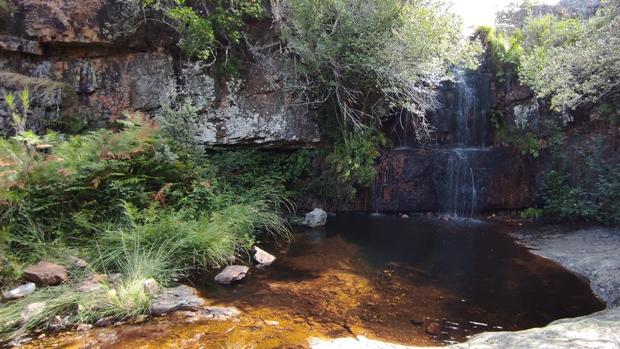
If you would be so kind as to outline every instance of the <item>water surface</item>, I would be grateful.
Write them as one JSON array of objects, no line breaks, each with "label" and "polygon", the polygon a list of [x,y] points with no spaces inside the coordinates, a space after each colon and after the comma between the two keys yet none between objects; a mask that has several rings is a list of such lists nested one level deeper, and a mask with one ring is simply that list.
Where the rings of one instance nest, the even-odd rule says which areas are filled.
[{"label": "water surface", "polygon": [[184,313],[164,317],[143,325],[123,326],[80,334],[66,334],[38,344],[55,344],[66,347],[82,347],[94,341],[97,347],[133,348],[138,347],[195,347],[216,348],[239,340],[255,344],[257,348],[306,348],[309,336],[329,338],[358,335],[404,344],[433,345],[462,341],[471,335],[485,331],[518,330],[545,325],[556,319],[585,315],[603,309],[605,305],[593,295],[586,281],[555,263],[532,254],[502,231],[508,228],[481,222],[445,222],[433,219],[356,215],[340,215],[329,219],[328,227],[316,229],[300,229],[293,244],[273,243],[262,245],[279,257],[273,266],[263,269],[255,268],[244,282],[233,286],[219,286],[209,281],[211,277],[196,281],[211,305],[237,306],[243,313],[237,320],[217,321],[196,318]]}]

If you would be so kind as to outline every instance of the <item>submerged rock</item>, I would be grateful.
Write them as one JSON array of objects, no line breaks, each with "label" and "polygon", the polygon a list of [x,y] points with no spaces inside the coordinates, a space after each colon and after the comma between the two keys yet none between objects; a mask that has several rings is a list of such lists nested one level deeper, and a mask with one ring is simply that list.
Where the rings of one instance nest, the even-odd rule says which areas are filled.
[{"label": "submerged rock", "polygon": [[68,272],[65,266],[43,261],[27,268],[24,272],[25,277],[29,280],[41,285],[57,285],[67,280],[68,278]]},{"label": "submerged rock", "polygon": [[314,210],[306,214],[303,224],[312,228],[317,227],[325,226],[327,221],[327,213],[323,210],[319,208],[315,208]]},{"label": "submerged rock", "polygon": [[258,247],[254,246],[253,248],[254,254],[254,258],[256,262],[263,266],[267,266],[273,263],[276,259],[276,257],[263,250]]},{"label": "submerged rock", "polygon": [[228,285],[234,282],[240,281],[246,277],[249,268],[245,266],[235,265],[231,265],[233,266],[228,266],[221,272],[214,277],[215,281],[221,284]]},{"label": "submerged rock", "polygon": [[8,300],[10,300],[22,298],[34,292],[37,286],[33,283],[27,283],[9,291],[3,293],[4,298]]},{"label": "submerged rock", "polygon": [[195,310],[204,304],[204,300],[196,294],[198,293],[194,288],[184,285],[180,285],[176,287],[164,289],[162,293],[157,298],[150,309],[151,315],[159,315],[180,310]]}]

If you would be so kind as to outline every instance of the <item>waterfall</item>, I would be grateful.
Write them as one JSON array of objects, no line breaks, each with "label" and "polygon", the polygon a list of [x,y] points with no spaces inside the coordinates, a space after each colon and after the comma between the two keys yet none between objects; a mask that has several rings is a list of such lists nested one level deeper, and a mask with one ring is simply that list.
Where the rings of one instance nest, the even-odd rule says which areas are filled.
[{"label": "waterfall", "polygon": [[467,149],[454,148],[449,151],[447,170],[448,174],[447,195],[447,204],[443,209],[449,214],[453,216],[464,217],[471,217],[475,213],[477,201],[477,193],[474,172],[472,165],[469,158],[470,154]]},{"label": "waterfall", "polygon": [[478,206],[478,189],[476,185],[476,176],[479,170],[476,165],[477,154],[486,149],[488,101],[483,98],[491,98],[485,94],[484,81],[480,81],[480,76],[470,72],[458,71],[452,90],[453,98],[451,105],[447,105],[448,112],[444,114],[453,120],[455,126],[453,143],[444,149],[445,155],[437,158],[444,161],[446,174],[444,188],[438,188],[439,201],[442,211],[447,214],[460,217],[470,217],[474,215]]}]

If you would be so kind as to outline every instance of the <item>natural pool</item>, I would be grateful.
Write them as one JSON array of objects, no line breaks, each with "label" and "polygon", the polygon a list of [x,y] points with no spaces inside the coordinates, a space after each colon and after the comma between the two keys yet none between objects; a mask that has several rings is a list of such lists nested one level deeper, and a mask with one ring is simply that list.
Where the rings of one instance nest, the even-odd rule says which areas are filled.
[{"label": "natural pool", "polygon": [[510,227],[476,221],[446,222],[425,217],[411,218],[342,214],[330,219],[327,228],[299,229],[293,244],[271,243],[264,247],[279,257],[275,264],[265,269],[254,269],[244,282],[233,286],[218,286],[209,281],[195,281],[210,305],[235,306],[243,313],[236,319],[221,321],[205,319],[183,312],[159,318],[142,325],[124,325],[81,333],[67,333],[32,343],[32,347],[199,348],[219,348],[238,343],[254,344],[256,348],[305,348],[309,337],[332,338],[359,335],[402,344],[439,345],[465,340],[468,336],[485,331],[518,330],[545,325],[556,319],[584,315],[603,309],[605,305],[592,294],[587,281],[569,272],[556,263],[534,255],[504,232]]}]

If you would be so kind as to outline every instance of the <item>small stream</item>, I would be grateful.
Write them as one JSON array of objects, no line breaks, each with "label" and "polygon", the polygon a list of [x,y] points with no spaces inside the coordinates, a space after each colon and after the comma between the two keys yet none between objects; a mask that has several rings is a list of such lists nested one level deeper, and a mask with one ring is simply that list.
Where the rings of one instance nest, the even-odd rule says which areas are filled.
[{"label": "small stream", "polygon": [[411,218],[342,214],[330,219],[328,227],[317,229],[299,229],[294,244],[266,244],[265,248],[276,253],[278,261],[266,269],[255,268],[244,282],[233,286],[219,286],[211,282],[211,277],[196,282],[210,305],[235,306],[243,312],[238,319],[220,321],[197,318],[182,312],[158,318],[141,325],[126,325],[80,333],[68,333],[33,343],[32,347],[192,348],[219,348],[238,341],[254,344],[256,348],[306,348],[309,337],[334,338],[361,335],[390,342],[415,345],[441,345],[464,340],[474,334],[487,331],[519,330],[546,325],[556,319],[580,316],[604,309],[604,304],[593,295],[587,282],[554,262],[535,256],[503,232],[507,227],[476,221],[446,222],[424,217]]}]

